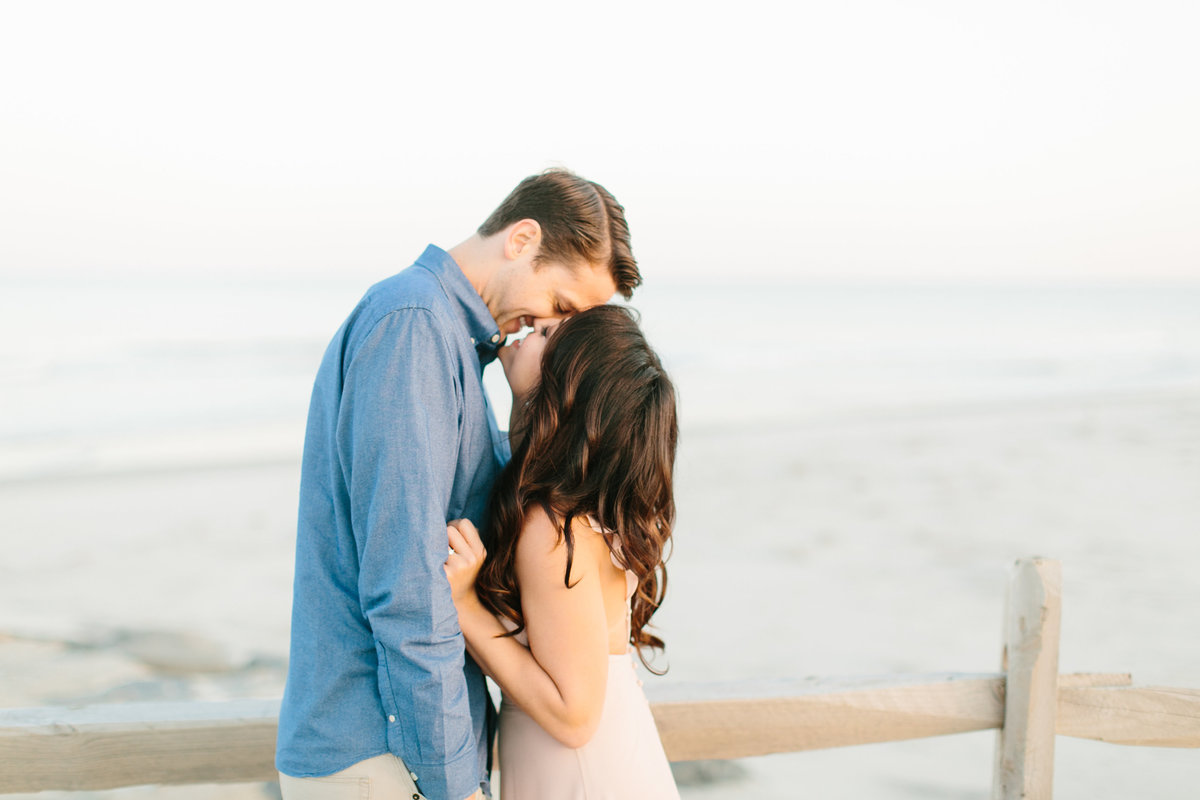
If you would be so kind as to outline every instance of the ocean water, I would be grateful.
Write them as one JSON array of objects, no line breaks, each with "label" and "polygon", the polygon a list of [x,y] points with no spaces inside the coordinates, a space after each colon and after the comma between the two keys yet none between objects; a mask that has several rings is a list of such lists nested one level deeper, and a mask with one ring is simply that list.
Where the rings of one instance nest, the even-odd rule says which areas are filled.
[{"label": "ocean water", "polygon": [[[683,430],[815,423],[834,417],[894,410],[1115,393],[1200,385],[1200,286],[1035,286],[822,284],[782,282],[650,283],[631,302],[678,385]],[[329,338],[366,288],[360,277],[326,280],[192,275],[148,278],[0,278],[0,480],[193,465],[294,459],[299,452],[311,381]],[[509,405],[501,371],[494,364],[484,376],[502,420]]]}]

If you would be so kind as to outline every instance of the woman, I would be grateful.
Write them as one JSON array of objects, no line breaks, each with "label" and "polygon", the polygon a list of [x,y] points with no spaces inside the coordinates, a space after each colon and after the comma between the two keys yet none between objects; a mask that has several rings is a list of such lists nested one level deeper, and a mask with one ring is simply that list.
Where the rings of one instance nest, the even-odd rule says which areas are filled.
[{"label": "woman", "polygon": [[679,798],[632,659],[632,647],[644,661],[646,648],[662,648],[662,641],[645,630],[665,590],[664,550],[674,521],[672,478],[677,433],[674,388],[629,311],[606,304],[575,315],[553,329],[543,328],[501,351],[500,357],[514,395],[514,456],[495,484],[489,518],[490,555],[469,522],[457,521],[447,528],[452,552],[445,565],[469,653],[502,690],[499,751],[502,800],[558,800],[610,798],[660,800]]}]

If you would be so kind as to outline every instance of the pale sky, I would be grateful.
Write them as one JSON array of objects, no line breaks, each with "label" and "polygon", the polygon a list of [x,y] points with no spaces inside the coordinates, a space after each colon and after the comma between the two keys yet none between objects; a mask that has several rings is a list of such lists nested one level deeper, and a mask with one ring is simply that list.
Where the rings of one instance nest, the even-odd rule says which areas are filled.
[{"label": "pale sky", "polygon": [[450,246],[467,236],[520,178],[560,163],[604,184],[624,203],[646,276],[752,276],[827,279],[1200,279],[1200,5],[1193,2],[960,2],[682,3],[361,3],[159,2],[6,3],[0,11],[0,274],[246,272],[269,275],[349,273],[378,278],[410,263],[427,241]]}]

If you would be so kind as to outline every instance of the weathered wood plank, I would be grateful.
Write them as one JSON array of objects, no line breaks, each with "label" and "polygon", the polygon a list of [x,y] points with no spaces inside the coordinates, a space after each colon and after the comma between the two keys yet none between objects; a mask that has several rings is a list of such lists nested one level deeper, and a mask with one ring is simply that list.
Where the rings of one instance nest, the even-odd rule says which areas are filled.
[{"label": "weathered wood plank", "polygon": [[[915,738],[1000,727],[1003,717],[1004,677],[998,674],[943,674],[651,687],[652,707],[671,760],[726,758]],[[132,703],[83,707],[0,710],[0,794],[51,789],[86,790],[152,783],[175,784],[272,780],[278,701],[236,701],[223,703]],[[1061,734],[1118,743],[1200,748],[1200,690],[1129,687],[1129,675],[1083,675],[1060,676],[1058,730]]]},{"label": "weathered wood plank", "polygon": [[[941,674],[831,680],[810,680],[667,687],[650,693],[669,756],[674,760],[723,758],[938,735],[991,728],[1000,725],[1002,681],[1001,676]],[[150,783],[163,784],[266,780],[272,778],[277,701],[214,704],[124,704],[77,709],[47,708],[0,711],[0,764],[21,764],[21,769],[0,772],[0,793],[49,789],[98,789]]]},{"label": "weathered wood plank", "polygon": [[1051,800],[1053,788],[1053,765],[1057,706],[1058,648],[1061,611],[1061,568],[1057,561],[1045,559],[1022,559],[1016,563],[1009,583],[1005,622],[1003,663],[1006,674],[1003,727],[997,741],[992,800]]},{"label": "weathered wood plank", "polygon": [[0,792],[7,793],[52,789],[87,790],[146,784],[179,784],[266,780],[277,778],[273,765],[279,704],[277,700],[216,703],[135,703],[77,708],[44,708],[5,710],[0,715]]},{"label": "weathered wood plank", "polygon": [[1066,673],[1059,675],[1057,684],[1060,691],[1064,688],[1099,687],[1126,687],[1132,685],[1132,677],[1130,673]]},{"label": "weathered wood plank", "polygon": [[1200,690],[1153,687],[1122,688],[1078,687],[1060,687],[1058,698],[1059,719],[1057,729],[1061,735],[1098,740],[1116,744],[1146,746],[1200,748]]},{"label": "weathered wood plank", "polygon": [[693,699],[671,702],[657,692],[651,707],[668,757],[671,761],[731,758],[936,736],[998,727],[1002,716],[1002,679],[998,676],[938,676],[931,679],[879,679],[851,684],[798,685],[786,692],[776,684],[768,695],[731,697],[724,688],[693,691]]}]

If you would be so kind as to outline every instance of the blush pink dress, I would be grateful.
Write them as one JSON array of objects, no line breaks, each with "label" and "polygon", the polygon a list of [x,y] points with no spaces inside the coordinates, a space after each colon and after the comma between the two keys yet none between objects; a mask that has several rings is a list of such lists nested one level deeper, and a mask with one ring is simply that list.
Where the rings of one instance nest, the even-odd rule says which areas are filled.
[{"label": "blush pink dress", "polygon": [[[500,709],[499,728],[500,800],[678,800],[679,795],[646,698],[636,672],[631,649],[627,646],[626,653],[610,655],[605,699],[599,727],[592,739],[580,749],[569,748],[557,741],[505,694]],[[629,640],[631,601],[637,582],[634,573],[626,570],[625,642]],[[524,631],[514,638],[528,648]],[[592,519],[587,520],[594,529],[601,530]]]}]

